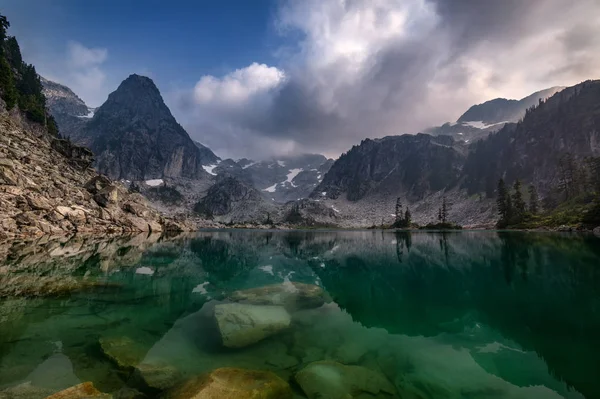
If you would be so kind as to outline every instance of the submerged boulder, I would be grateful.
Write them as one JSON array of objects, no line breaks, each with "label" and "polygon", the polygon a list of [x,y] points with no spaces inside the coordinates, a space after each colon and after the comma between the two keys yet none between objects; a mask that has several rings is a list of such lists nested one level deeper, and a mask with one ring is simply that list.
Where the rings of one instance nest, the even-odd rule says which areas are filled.
[{"label": "submerged boulder", "polygon": [[199,376],[188,381],[166,394],[166,399],[292,399],[292,392],[287,382],[271,372],[265,371],[258,371],[235,368],[219,368],[206,375]]},{"label": "submerged boulder", "polygon": [[136,385],[140,386],[145,389],[163,391],[176,385],[181,378],[180,372],[173,366],[166,364],[158,364],[142,363],[135,367],[132,378]]},{"label": "submerged boulder", "polygon": [[348,399],[364,394],[374,395],[369,397],[380,398],[398,398],[395,387],[381,374],[372,370],[359,366],[349,366],[339,363],[331,361],[318,361],[309,364],[295,375],[295,379],[309,399],[317,399],[321,398],[334,399]]},{"label": "submerged boulder", "polygon": [[100,345],[104,355],[114,362],[119,368],[126,370],[131,370],[141,362],[146,353],[146,349],[139,344],[128,337],[122,336],[124,337],[101,337],[99,340]]},{"label": "submerged boulder", "polygon": [[260,341],[265,338],[275,334],[289,327],[292,318],[283,306],[266,306],[232,303],[215,305],[214,314],[224,347],[237,348],[244,347]]},{"label": "submerged boulder", "polygon": [[320,307],[326,302],[326,295],[323,289],[317,285],[307,284],[296,282],[286,282],[284,283],[271,285],[243,290],[236,291],[231,294],[229,299],[235,302],[243,302],[258,305],[266,305],[283,306],[289,310],[306,309]]},{"label": "submerged boulder", "polygon": [[87,382],[77,385],[56,393],[52,395],[47,397],[46,399],[85,399],[92,398],[111,399],[113,395],[106,394],[101,392],[97,390],[91,382]]}]

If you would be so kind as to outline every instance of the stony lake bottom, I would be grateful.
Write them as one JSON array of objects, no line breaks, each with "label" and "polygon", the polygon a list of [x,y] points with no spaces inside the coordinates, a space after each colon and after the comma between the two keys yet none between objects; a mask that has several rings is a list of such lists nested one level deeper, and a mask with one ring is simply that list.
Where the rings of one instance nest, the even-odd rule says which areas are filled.
[{"label": "stony lake bottom", "polygon": [[77,238],[0,244],[0,398],[42,397],[89,380],[100,391],[119,397],[167,397],[172,385],[224,367],[273,372],[289,385],[296,398],[600,398],[600,239],[590,235],[478,231],[445,233],[373,231],[204,231],[190,236],[172,237],[142,236],[107,239]]}]

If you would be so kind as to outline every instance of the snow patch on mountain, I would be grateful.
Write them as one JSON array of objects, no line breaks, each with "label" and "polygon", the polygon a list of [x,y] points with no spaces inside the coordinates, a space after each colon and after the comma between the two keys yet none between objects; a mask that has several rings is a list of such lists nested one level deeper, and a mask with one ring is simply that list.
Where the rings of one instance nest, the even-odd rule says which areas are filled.
[{"label": "snow patch on mountain", "polygon": [[202,168],[208,173],[214,176],[218,175],[212,171],[219,165],[217,164],[213,164],[211,165],[202,165]]},{"label": "snow patch on mountain", "polygon": [[153,179],[145,181],[146,185],[153,187],[156,187],[161,185],[164,183],[163,179]]}]

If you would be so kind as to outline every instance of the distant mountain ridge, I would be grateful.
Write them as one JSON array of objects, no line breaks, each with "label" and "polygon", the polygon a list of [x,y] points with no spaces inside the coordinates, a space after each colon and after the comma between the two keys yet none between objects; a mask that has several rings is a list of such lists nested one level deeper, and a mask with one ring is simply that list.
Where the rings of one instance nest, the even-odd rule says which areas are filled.
[{"label": "distant mountain ridge", "polygon": [[545,100],[566,87],[561,86],[554,87],[539,91],[532,94],[519,100],[514,100],[502,98],[497,98],[471,107],[462,115],[458,118],[457,123],[480,121],[486,125],[490,125],[505,122],[517,122],[524,116],[527,109],[538,104],[540,99]]},{"label": "distant mountain ridge", "polygon": [[538,104],[540,100],[545,100],[566,87],[561,86],[558,86],[536,92],[520,100],[516,100],[501,98],[492,99],[481,104],[471,106],[466,112],[461,115],[455,123],[448,122],[441,126],[427,129],[423,132],[430,134],[437,135],[447,135],[451,136],[457,140],[462,140],[467,143],[487,137],[489,133],[500,130],[506,123],[516,123],[524,117],[526,110]]}]

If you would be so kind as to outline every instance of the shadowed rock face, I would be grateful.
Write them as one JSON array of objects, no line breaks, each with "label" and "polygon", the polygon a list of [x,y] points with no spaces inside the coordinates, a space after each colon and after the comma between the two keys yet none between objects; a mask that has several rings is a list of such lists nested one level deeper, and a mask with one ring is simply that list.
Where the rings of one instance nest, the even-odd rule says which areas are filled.
[{"label": "shadowed rock face", "polygon": [[151,79],[134,74],[123,81],[116,91],[110,94],[106,102],[98,108],[92,120],[86,126],[81,136],[97,156],[96,168],[114,179],[143,180],[166,176],[173,177],[187,177],[191,178],[207,176],[201,165],[215,162],[218,158],[207,148],[199,148],[191,139],[187,133],[177,122],[164,102],[158,89]]},{"label": "shadowed rock face", "polygon": [[342,155],[333,165],[322,182],[311,194],[312,198],[325,197],[335,199],[345,194],[348,200],[356,201],[372,193],[389,191],[393,194],[400,191],[405,192],[415,199],[423,198],[428,192],[440,190],[457,181],[464,158],[462,146],[458,145],[448,136],[413,135],[391,136],[374,140],[369,139],[363,140],[359,146],[355,146],[347,153]]}]

